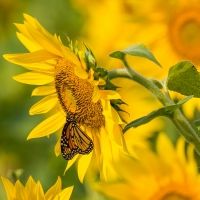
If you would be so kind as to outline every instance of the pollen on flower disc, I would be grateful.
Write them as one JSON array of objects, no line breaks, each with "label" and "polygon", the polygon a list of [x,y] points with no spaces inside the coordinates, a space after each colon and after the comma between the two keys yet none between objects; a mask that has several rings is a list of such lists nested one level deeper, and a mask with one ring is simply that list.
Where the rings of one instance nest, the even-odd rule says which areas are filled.
[{"label": "pollen on flower disc", "polygon": [[75,64],[63,58],[58,60],[55,70],[55,75],[54,75],[56,91],[57,91],[58,98],[63,109],[66,113],[68,115],[74,120],[79,123],[92,128],[96,128],[101,126],[105,124],[105,119],[102,113],[103,110],[100,99],[97,103],[92,102],[92,97],[94,88],[91,83],[86,80],[88,79],[81,79],[75,75],[74,70]]}]

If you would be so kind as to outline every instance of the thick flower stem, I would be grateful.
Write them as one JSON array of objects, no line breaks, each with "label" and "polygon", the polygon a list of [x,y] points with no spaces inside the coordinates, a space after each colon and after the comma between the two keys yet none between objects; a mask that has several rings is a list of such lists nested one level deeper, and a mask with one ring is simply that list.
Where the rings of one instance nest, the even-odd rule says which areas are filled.
[{"label": "thick flower stem", "polygon": [[[151,81],[139,74],[131,68],[124,57],[122,60],[124,64],[126,69],[121,69],[113,70],[109,72],[109,79],[119,78],[125,78],[129,79],[138,83],[144,87],[148,90],[165,106],[173,105],[175,104],[169,97],[164,95],[157,85],[156,85]],[[184,116],[180,111],[181,110],[174,111],[174,115],[171,119],[179,133],[183,136],[186,140],[194,145],[197,152],[200,154],[200,139],[196,132]]]}]

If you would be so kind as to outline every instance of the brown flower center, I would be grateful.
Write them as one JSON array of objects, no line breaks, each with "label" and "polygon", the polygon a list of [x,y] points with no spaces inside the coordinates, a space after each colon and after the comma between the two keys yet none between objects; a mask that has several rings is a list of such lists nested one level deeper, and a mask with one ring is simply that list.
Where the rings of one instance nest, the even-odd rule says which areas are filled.
[{"label": "brown flower center", "polygon": [[195,7],[191,7],[189,8],[183,9],[173,16],[169,25],[169,32],[170,38],[172,45],[177,52],[184,57],[182,58],[184,59],[188,59],[197,64],[200,64],[200,8]]},{"label": "brown flower center", "polygon": [[103,109],[100,99],[97,103],[92,102],[92,97],[94,88],[91,83],[84,79],[79,78],[75,75],[74,70],[75,64],[63,58],[58,60],[55,71],[54,80],[55,78],[55,85],[58,96],[58,98],[63,109],[70,118],[74,120],[78,123],[82,124],[91,128],[96,128],[101,126],[105,124],[105,119],[102,113]]},{"label": "brown flower center", "polygon": [[160,189],[155,195],[150,198],[150,200],[199,200],[200,196],[192,187],[186,185],[172,184]]}]

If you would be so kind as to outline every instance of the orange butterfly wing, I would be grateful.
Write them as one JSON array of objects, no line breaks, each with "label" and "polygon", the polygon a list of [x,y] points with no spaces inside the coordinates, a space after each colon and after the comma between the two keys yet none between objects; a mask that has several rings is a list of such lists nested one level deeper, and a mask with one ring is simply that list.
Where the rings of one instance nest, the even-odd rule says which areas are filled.
[{"label": "orange butterfly wing", "polygon": [[76,154],[89,154],[93,149],[93,143],[92,141],[86,134],[76,123],[76,122],[69,119],[67,119],[67,121],[63,129],[61,139],[61,152],[64,159],[69,160],[73,158]]}]

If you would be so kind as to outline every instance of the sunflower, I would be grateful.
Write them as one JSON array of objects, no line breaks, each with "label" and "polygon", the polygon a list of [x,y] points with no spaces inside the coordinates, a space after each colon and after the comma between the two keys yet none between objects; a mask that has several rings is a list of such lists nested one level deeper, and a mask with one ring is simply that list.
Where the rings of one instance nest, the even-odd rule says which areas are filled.
[{"label": "sunflower", "polygon": [[32,130],[27,139],[48,136],[61,128],[65,124],[60,142],[60,136],[55,148],[55,152],[57,156],[62,152],[63,157],[69,159],[66,170],[78,159],[78,171],[79,179],[82,181],[90,162],[93,152],[93,143],[98,166],[100,171],[101,179],[106,181],[111,174],[114,174],[114,168],[112,165],[113,161],[120,156],[120,153],[125,153],[127,150],[123,135],[119,124],[124,124],[118,113],[111,105],[111,101],[120,102],[121,96],[114,90],[105,89],[106,85],[106,70],[101,68],[97,68],[96,61],[92,52],[86,45],[86,52],[79,51],[77,41],[74,45],[69,39],[69,47],[64,46],[59,35],[51,35],[48,31],[44,29],[36,19],[24,13],[25,20],[23,24],[15,24],[18,29],[17,36],[21,42],[31,53],[11,54],[5,54],[4,58],[11,62],[22,66],[30,71],[13,77],[16,81],[27,84],[40,85],[32,91],[32,96],[46,96],[30,108],[29,115],[43,114],[48,112],[53,109],[53,115],[44,120]]},{"label": "sunflower", "polygon": [[7,178],[1,177],[3,184],[5,188],[8,200],[42,200],[40,199],[49,200],[69,200],[73,190],[73,186],[66,188],[62,190],[61,187],[62,187],[62,183],[60,178],[59,176],[55,184],[44,194],[44,192],[41,184],[39,181],[36,183],[31,176],[30,176],[25,186],[21,185],[23,184],[18,180],[16,182],[14,186]]},{"label": "sunflower", "polygon": [[194,148],[189,144],[186,151],[187,155],[185,153],[185,142],[183,138],[179,138],[175,148],[172,143],[164,133],[161,133],[158,138],[157,143],[157,153],[150,151],[146,151],[139,149],[137,151],[139,157],[139,161],[129,157],[124,158],[123,162],[120,162],[118,169],[119,173],[121,177],[121,181],[112,182],[108,183],[104,183],[94,186],[95,189],[112,198],[117,199],[129,200],[127,199],[148,200],[200,200],[200,194],[199,192],[200,188],[200,175],[198,171],[198,167],[194,157]]},{"label": "sunflower", "polygon": [[[143,59],[133,58],[129,58],[131,66],[146,77],[153,76],[158,79],[162,79],[167,76],[169,68],[177,63],[181,60],[189,60],[193,62],[195,66],[200,67],[200,5],[198,0],[193,0],[189,1],[185,0],[162,1],[158,0],[148,1],[149,0],[139,1],[135,0],[115,1],[114,0],[108,1],[91,1],[87,5],[87,1],[81,0],[72,1],[72,2],[76,8],[83,12],[82,6],[80,5],[84,4],[84,11],[83,15],[87,15],[86,24],[82,31],[84,36],[86,34],[88,43],[94,47],[92,48],[100,47],[96,55],[100,64],[108,68],[118,68],[122,65],[111,58],[109,62],[105,63],[106,55],[117,49],[123,49],[131,44],[140,43],[144,43],[153,53],[163,67],[162,69],[158,69],[155,65]],[[192,99],[191,101],[183,105],[183,109],[187,117],[192,118],[196,107],[200,111],[200,107],[198,99]],[[171,93],[172,97],[180,99],[182,95]],[[136,93],[140,95],[139,88],[134,87]],[[87,31],[92,27],[93,31]]]}]

